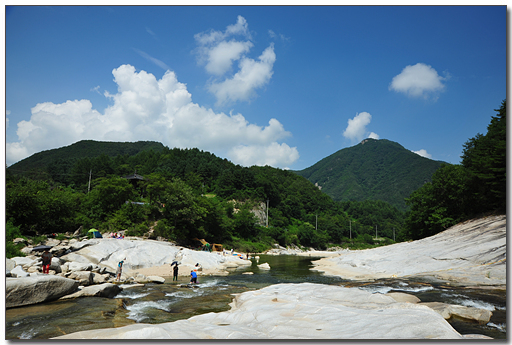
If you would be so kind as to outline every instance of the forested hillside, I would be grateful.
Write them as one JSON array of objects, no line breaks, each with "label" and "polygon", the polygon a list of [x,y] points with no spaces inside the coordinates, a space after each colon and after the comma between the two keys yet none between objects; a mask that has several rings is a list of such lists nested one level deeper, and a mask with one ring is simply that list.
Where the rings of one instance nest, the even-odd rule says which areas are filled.
[{"label": "forested hillside", "polygon": [[44,178],[48,172],[52,172],[54,176],[58,174],[67,174],[67,168],[72,166],[76,160],[87,157],[92,158],[104,155],[110,157],[114,157],[120,155],[132,156],[142,151],[152,149],[156,151],[160,151],[165,147],[161,143],[149,141],[129,142],[119,143],[121,142],[101,142],[90,140],[83,140],[68,146],[56,149],[46,150],[32,155],[10,166],[7,170],[14,174],[29,176],[35,178]]},{"label": "forested hillside", "polygon": [[[227,244],[246,250],[264,250],[276,242],[284,246],[291,244],[324,248],[330,245],[356,244],[373,245],[376,224],[379,230],[377,243],[389,243],[395,231],[397,240],[404,240],[403,213],[388,204],[368,202],[337,203],[304,178],[290,171],[267,167],[242,167],[198,149],[170,149],[165,147],[158,151],[152,149],[132,155],[125,154],[111,157],[104,154],[94,157],[76,158],[68,164],[62,164],[64,157],[48,163],[48,174],[40,174],[38,179],[28,178],[8,169],[6,195],[6,218],[24,234],[33,235],[76,230],[81,225],[85,230],[93,227],[105,231],[118,231],[127,229],[130,234],[142,235],[154,227],[156,235],[185,244],[194,245],[193,238],[204,238],[208,241]],[[130,180],[123,178],[136,172],[143,180]],[[268,228],[265,226],[268,202]]]},{"label": "forested hillside", "polygon": [[349,201],[380,200],[385,201],[404,211],[406,210],[405,198],[426,182],[431,181],[432,175],[444,163],[422,157],[406,149],[398,143],[383,139],[379,140],[371,139],[366,139],[357,145],[343,149],[321,160],[312,166],[296,173],[306,178],[313,183],[317,183],[327,195],[338,201]]}]

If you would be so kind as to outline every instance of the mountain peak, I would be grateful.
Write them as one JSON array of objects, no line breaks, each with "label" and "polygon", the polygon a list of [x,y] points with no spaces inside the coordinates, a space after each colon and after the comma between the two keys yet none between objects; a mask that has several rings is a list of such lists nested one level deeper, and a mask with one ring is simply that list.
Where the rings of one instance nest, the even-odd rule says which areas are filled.
[{"label": "mountain peak", "polygon": [[306,178],[310,181],[322,187],[322,191],[331,196],[334,200],[345,201],[382,200],[388,202],[402,210],[406,209],[405,199],[426,181],[430,181],[433,174],[443,163],[420,156],[411,151],[406,149],[398,143],[385,139],[366,138],[354,146],[342,149],[323,159],[312,166],[296,173]]}]

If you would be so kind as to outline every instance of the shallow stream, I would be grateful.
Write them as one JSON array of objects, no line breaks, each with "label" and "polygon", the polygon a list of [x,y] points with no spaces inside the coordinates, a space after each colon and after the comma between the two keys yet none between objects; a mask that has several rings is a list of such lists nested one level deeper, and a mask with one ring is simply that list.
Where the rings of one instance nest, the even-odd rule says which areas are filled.
[{"label": "shallow stream", "polygon": [[[357,287],[376,293],[386,293],[392,291],[403,292],[415,295],[425,302],[435,301],[481,308],[491,310],[493,315],[489,323],[484,324],[452,318],[449,321],[460,334],[483,334],[496,339],[506,339],[506,292],[491,290],[470,290],[410,280],[382,280],[374,282],[352,282],[335,277],[325,276],[318,272],[310,270],[311,261],[319,258],[284,255],[276,256],[260,255],[259,264],[268,262],[271,267],[270,271],[257,268],[255,260],[249,268],[233,271],[229,276],[199,276],[198,286],[194,288],[180,287],[190,280],[181,276],[178,284],[167,278],[165,284],[149,284],[145,286],[125,290],[112,299],[91,297],[60,301],[10,309],[6,309],[6,339],[46,339],[74,332],[93,329],[119,327],[139,322],[144,323],[156,323],[170,322],[210,312],[219,312],[228,310],[233,294],[261,288],[269,285],[281,283],[299,283],[306,282]],[[251,271],[254,274],[243,274]]]}]

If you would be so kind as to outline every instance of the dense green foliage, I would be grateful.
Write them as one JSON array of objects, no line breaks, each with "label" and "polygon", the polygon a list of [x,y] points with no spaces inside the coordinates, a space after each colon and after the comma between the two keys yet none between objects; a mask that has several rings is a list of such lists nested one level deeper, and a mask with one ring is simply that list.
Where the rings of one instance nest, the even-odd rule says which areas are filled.
[{"label": "dense green foliage", "polygon": [[[203,238],[210,242],[223,244],[247,251],[260,251],[270,248],[274,243],[322,248],[332,245],[350,244],[357,238],[373,244],[376,224],[380,229],[377,235],[392,238],[394,227],[399,234],[403,232],[403,213],[385,202],[335,202],[306,179],[292,172],[266,166],[245,168],[197,149],[170,149],[165,147],[158,152],[152,149],[132,155],[123,154],[113,157],[103,154],[92,157],[77,158],[65,164],[62,157],[48,163],[49,173],[37,180],[15,174],[15,169],[7,176],[6,207],[7,218],[25,234],[33,236],[55,232],[73,231],[82,226],[84,230],[95,227],[101,231],[114,231],[127,230],[128,235],[143,235],[154,229],[153,237],[160,236],[183,244],[195,246],[194,238]],[[136,171],[144,180],[131,180],[124,178]],[[58,175],[51,172],[54,166],[60,166]],[[265,223],[268,203],[268,228]],[[89,186],[89,173],[92,169],[91,180]]]},{"label": "dense green foliage", "polygon": [[23,247],[23,244],[14,245],[13,241],[14,239],[23,237],[19,228],[13,225],[11,221],[7,221],[6,226],[6,258],[25,256],[26,255],[19,250]]},{"label": "dense green foliage", "polygon": [[403,211],[406,210],[405,198],[427,181],[431,180],[433,173],[441,166],[442,162],[422,157],[406,149],[399,144],[388,140],[365,139],[360,143],[352,147],[343,149],[327,157],[310,167],[296,173],[319,185],[326,194],[339,201],[351,201],[380,200],[385,201]]},{"label": "dense green foliage", "polygon": [[[141,141],[132,143],[128,142],[123,143],[113,142],[101,142],[90,140],[83,140],[68,146],[56,149],[48,150],[37,153],[10,166],[6,172],[18,175],[23,175],[35,179],[47,179],[50,177],[55,181],[69,184],[69,169],[74,166],[76,160],[84,158],[95,158],[103,155],[107,157],[125,156],[126,157],[132,156],[142,151],[152,150],[157,151],[161,151],[164,147],[161,143],[148,141]],[[83,178],[79,181],[86,181],[89,175],[89,169],[92,166],[88,166],[82,170],[75,171]],[[125,173],[133,173],[133,169]],[[95,174],[101,171],[96,169]],[[99,177],[102,175],[95,175]]]},{"label": "dense green foliage", "polygon": [[406,227],[408,236],[414,239],[430,236],[460,222],[489,212],[504,213],[506,209],[506,101],[503,101],[497,115],[493,116],[486,135],[477,134],[474,138],[469,139],[464,145],[462,165],[446,165],[434,173],[432,181],[425,184],[413,193],[407,201],[412,206],[406,217]]}]

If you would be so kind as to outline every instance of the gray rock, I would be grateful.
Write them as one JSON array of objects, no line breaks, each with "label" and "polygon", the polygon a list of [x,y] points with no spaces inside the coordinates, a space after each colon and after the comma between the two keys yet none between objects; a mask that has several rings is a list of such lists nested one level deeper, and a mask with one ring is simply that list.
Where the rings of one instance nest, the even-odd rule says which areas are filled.
[{"label": "gray rock", "polygon": [[11,275],[11,276],[19,278],[24,277],[30,276],[29,275],[29,273],[23,270],[22,266],[16,266],[15,268],[10,271]]},{"label": "gray rock", "polygon": [[10,259],[6,259],[6,270],[9,270],[10,271],[15,268],[16,264],[16,262],[15,261]]},{"label": "gray rock", "polygon": [[70,246],[68,245],[60,245],[55,247],[54,246],[51,250],[50,248],[50,252],[53,256],[57,256],[59,257],[66,254],[69,250],[70,252]]},{"label": "gray rock", "polygon": [[395,301],[399,302],[410,303],[418,303],[422,301],[417,297],[413,295],[404,293],[396,292],[390,292],[385,295],[392,297]]},{"label": "gray rock", "polygon": [[22,248],[20,251],[25,254],[27,255],[31,254],[32,250],[33,247],[27,247],[29,246]]},{"label": "gray rock", "polygon": [[24,265],[31,266],[41,260],[41,259],[37,257],[30,255],[32,256],[22,257],[14,257],[10,259],[14,261],[15,261],[17,265],[26,266]]},{"label": "gray rock", "polygon": [[103,284],[107,282],[107,277],[104,276],[98,273],[94,273],[93,271],[93,284]]},{"label": "gray rock", "polygon": [[67,277],[67,278],[75,280],[79,282],[79,285],[88,286],[88,285],[92,285],[94,281],[93,279],[95,274],[89,271],[71,271]]},{"label": "gray rock", "polygon": [[92,271],[93,267],[93,264],[89,263],[71,262],[69,262],[67,266],[68,267],[68,271]]},{"label": "gray rock", "polygon": [[165,278],[164,278],[157,276],[148,276],[147,278],[149,282],[161,284],[165,283]]},{"label": "gray rock", "polygon": [[446,319],[450,319],[454,315],[466,319],[470,320],[474,320],[485,323],[489,322],[492,315],[492,312],[488,310],[458,305],[447,304],[439,302],[426,302],[424,303],[420,303],[421,305],[425,305],[437,312]]},{"label": "gray rock", "polygon": [[51,263],[49,269],[55,271],[57,273],[61,273],[62,271],[59,259],[54,257],[53,259],[52,257]]},{"label": "gray rock", "polygon": [[13,241],[14,244],[16,245],[20,243],[22,243],[26,245],[28,243],[26,239],[22,238],[15,238]]},{"label": "gray rock", "polygon": [[47,275],[36,275],[36,276],[17,278],[6,278],[6,308],[9,308],[39,303],[51,301],[76,291],[78,284],[76,281],[57,276]]},{"label": "gray rock", "polygon": [[105,283],[98,285],[94,285],[85,287],[79,291],[62,297],[59,299],[70,299],[80,297],[99,297],[112,298],[118,294],[122,289],[118,285],[109,283]]},{"label": "gray rock", "polygon": [[54,247],[59,246],[59,245],[61,242],[62,241],[52,238],[45,240],[45,245]]}]

